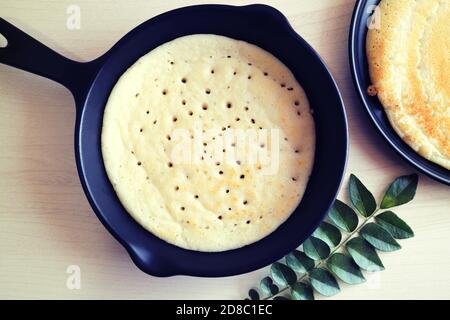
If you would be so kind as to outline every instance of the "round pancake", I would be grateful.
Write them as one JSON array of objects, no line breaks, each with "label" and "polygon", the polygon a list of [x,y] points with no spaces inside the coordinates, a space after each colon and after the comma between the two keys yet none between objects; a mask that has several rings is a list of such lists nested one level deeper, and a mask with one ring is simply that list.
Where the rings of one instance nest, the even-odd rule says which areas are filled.
[{"label": "round pancake", "polygon": [[367,40],[367,53],[371,79],[373,85],[369,88],[369,94],[377,95],[383,105],[393,127],[403,140],[422,156],[450,170],[450,7],[450,0],[382,0],[379,6],[379,28],[373,28],[368,31]]},{"label": "round pancake", "polygon": [[[241,247],[259,240],[272,232],[289,217],[303,196],[313,165],[315,145],[315,127],[306,95],[287,67],[271,54],[249,43],[215,35],[190,35],[164,44],[143,56],[123,74],[111,92],[104,113],[102,133],[102,153],[107,174],[122,204],[134,219],[153,234],[170,243],[184,248],[201,251],[222,251]],[[247,156],[256,153],[257,157]],[[265,152],[267,157],[260,156]]]}]

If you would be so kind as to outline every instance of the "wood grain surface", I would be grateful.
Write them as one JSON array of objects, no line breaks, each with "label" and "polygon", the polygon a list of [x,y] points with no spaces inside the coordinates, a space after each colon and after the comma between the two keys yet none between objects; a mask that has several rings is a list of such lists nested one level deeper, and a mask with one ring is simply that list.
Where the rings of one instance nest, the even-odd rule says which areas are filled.
[{"label": "wood grain surface", "polygon": [[[49,80],[0,64],[0,299],[26,298],[101,299],[107,298],[142,299],[188,298],[241,299],[267,272],[267,268],[235,277],[208,279],[188,277],[157,278],[146,275],[136,268],[125,251],[104,228],[93,213],[82,191],[76,170],[73,148],[74,114],[74,101],[68,90]],[[354,91],[349,68],[347,48],[348,31],[355,0],[284,0],[280,1],[260,1],[276,7],[286,15],[293,26],[322,56],[330,68],[343,94],[349,119],[351,144],[346,179],[351,172],[357,174],[376,195],[380,196],[388,183],[397,176],[415,171],[389,148],[371,125]],[[402,242],[403,250],[381,255],[387,270],[370,276],[366,284],[351,286],[342,285],[343,291],[334,299],[450,299],[450,189],[420,174],[418,193],[414,201],[396,210],[415,229],[416,237]],[[71,59],[88,62],[105,52],[126,33],[142,22],[160,13],[178,7],[207,1],[172,0],[102,1],[75,0],[67,1],[1,0],[0,5],[0,16]],[[66,271],[69,265],[78,265],[81,271],[81,290],[69,290],[66,286],[68,275]],[[73,31],[67,28],[67,8],[71,5],[79,6],[81,14],[81,28]],[[234,0],[226,3],[241,5],[250,2]],[[346,198],[345,188],[341,190],[341,200]]]}]

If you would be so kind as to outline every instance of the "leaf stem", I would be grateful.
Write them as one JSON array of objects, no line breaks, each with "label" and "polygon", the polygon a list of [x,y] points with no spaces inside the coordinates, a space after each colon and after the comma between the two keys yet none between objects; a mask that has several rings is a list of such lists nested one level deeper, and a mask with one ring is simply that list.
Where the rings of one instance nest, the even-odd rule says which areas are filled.
[{"label": "leaf stem", "polygon": [[[370,216],[364,218],[362,222],[356,229],[349,233],[347,235],[344,240],[339,243],[335,248],[331,250],[327,258],[319,260],[315,263],[314,268],[320,267],[324,267],[328,259],[336,252],[340,249],[344,247],[344,245],[368,223],[380,210],[378,207]],[[261,300],[270,300],[284,292],[292,287],[292,285],[289,285],[281,289],[280,289],[278,293],[266,297]],[[299,277],[296,282],[299,282],[309,277],[309,272],[306,273]]]}]

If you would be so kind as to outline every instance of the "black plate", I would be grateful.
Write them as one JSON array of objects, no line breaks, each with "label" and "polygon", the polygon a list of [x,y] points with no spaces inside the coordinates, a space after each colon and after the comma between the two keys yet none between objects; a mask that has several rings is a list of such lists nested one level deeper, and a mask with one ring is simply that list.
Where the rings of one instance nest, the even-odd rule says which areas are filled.
[{"label": "black plate", "polygon": [[382,105],[377,97],[372,97],[367,94],[367,88],[371,85],[365,48],[367,29],[368,31],[367,22],[373,12],[375,7],[380,1],[378,0],[361,0],[356,3],[353,15],[350,31],[349,46],[350,62],[353,79],[360,98],[374,124],[385,139],[398,154],[420,171],[436,180],[445,184],[450,185],[450,171],[426,159],[417,153],[401,139],[392,127]]}]

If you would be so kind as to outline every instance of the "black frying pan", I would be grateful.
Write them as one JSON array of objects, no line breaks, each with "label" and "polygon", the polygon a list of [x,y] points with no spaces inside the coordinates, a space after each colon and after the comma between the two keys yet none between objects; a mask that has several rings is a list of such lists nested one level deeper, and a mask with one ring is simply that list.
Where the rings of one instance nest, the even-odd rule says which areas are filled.
[{"label": "black frying pan", "polygon": [[366,54],[366,37],[368,29],[368,22],[380,0],[361,0],[356,3],[353,15],[350,31],[349,48],[350,62],[353,79],[360,98],[373,123],[384,138],[395,151],[404,159],[419,170],[438,181],[450,186],[450,171],[441,166],[430,161],[424,158],[413,150],[410,146],[405,143],[392,127],[382,105],[377,97],[368,95],[367,89],[371,83]]},{"label": "black frying pan", "polygon": [[[313,49],[292,29],[283,15],[271,7],[260,5],[240,7],[217,5],[202,5],[183,8],[168,12],[151,19],[137,27],[120,40],[113,48],[96,60],[86,63],[71,61],[48,48],[4,20],[0,18],[0,32],[8,41],[7,48],[0,48],[0,62],[32,72],[54,80],[64,85],[73,93],[76,103],[75,154],[80,179],[91,206],[102,223],[127,250],[138,267],[149,274],[160,276],[180,274],[200,276],[225,276],[248,272],[272,263],[298,246],[309,236],[323,219],[334,200],[340,185],[346,163],[348,137],[346,117],[341,97],[330,73]],[[181,36],[199,33],[218,34],[250,42],[274,54],[289,67],[304,88],[314,109],[316,125],[317,147],[314,168],[303,199],[291,217],[274,232],[260,241],[239,249],[215,253],[207,253],[188,250],[174,246],[154,236],[139,225],[125,210],[119,201],[106,175],[101,153],[100,140],[103,112],[108,96],[119,77],[140,57],[159,45]]]}]

